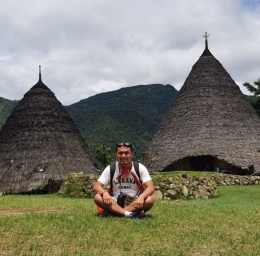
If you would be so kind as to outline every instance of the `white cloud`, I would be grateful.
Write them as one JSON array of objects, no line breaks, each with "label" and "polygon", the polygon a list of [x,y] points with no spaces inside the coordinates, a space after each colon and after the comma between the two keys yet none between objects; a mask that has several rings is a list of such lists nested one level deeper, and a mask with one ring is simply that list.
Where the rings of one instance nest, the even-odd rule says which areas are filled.
[{"label": "white cloud", "polygon": [[1,38],[0,45],[0,83],[1,97],[12,99],[21,99],[26,92],[38,81],[38,65],[42,65],[42,75],[43,81],[55,94],[60,101],[66,105],[71,104],[95,94],[118,89],[122,87],[140,84],[156,83],[171,84],[178,89],[182,86],[192,67],[204,50],[204,31],[210,32],[209,43],[210,51],[222,64],[245,93],[242,83],[246,81],[252,83],[260,77],[260,54],[258,49],[260,44],[260,1],[230,0],[199,0],[195,1],[167,0],[156,1],[152,0],[127,0],[123,1],[115,0],[106,1],[102,0],[44,0],[5,1],[1,0],[0,19]]}]

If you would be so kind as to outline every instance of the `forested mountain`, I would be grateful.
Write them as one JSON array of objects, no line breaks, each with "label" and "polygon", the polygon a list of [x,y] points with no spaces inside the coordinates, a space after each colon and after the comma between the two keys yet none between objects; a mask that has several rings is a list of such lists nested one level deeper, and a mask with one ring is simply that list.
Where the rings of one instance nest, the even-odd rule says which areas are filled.
[{"label": "forested mountain", "polygon": [[[150,85],[139,85],[131,87],[122,88],[118,90],[99,94],[80,101],[79,102],[65,107],[67,111],[74,121],[84,139],[86,140],[94,156],[98,147],[102,145],[109,147],[113,150],[117,141],[124,141],[128,140],[133,143],[137,159],[141,158],[141,152],[145,151],[154,134],[177,94],[177,90],[171,85],[152,84]],[[0,98],[0,129],[18,101],[13,101]]]},{"label": "forested mountain", "polygon": [[145,151],[154,134],[177,94],[177,90],[170,85],[152,84],[150,85],[141,85],[130,87],[122,88],[118,90],[99,94],[83,100],[79,102],[66,107],[67,111],[73,119],[83,137],[87,142],[93,154],[99,146],[104,145],[114,150],[116,141],[130,141],[133,143],[137,159],[141,157],[141,152]]},{"label": "forested mountain", "polygon": [[0,131],[1,129],[4,124],[6,120],[10,114],[15,105],[19,102],[15,100],[14,101],[2,98],[1,96],[0,98]]}]

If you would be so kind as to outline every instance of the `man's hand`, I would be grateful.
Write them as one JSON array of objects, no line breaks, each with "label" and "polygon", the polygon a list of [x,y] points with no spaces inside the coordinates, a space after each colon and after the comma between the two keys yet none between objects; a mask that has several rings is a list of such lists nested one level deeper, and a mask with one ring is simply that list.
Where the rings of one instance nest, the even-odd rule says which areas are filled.
[{"label": "man's hand", "polygon": [[143,208],[144,202],[144,198],[141,194],[135,201],[135,205],[136,203],[135,207],[138,209]]},{"label": "man's hand", "polygon": [[112,199],[109,193],[107,191],[103,193],[103,203],[108,205],[112,203]]}]

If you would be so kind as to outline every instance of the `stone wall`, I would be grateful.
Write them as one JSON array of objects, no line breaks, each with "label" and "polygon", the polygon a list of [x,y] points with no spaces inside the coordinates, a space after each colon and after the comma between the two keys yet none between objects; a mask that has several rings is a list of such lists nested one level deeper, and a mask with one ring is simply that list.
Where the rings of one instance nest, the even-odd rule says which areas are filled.
[{"label": "stone wall", "polygon": [[218,173],[220,174],[212,174],[211,176],[218,186],[237,185],[259,185],[260,183],[260,176],[243,176],[228,174],[224,174]]},{"label": "stone wall", "polygon": [[[215,173],[205,173],[205,175],[201,177],[189,176],[184,173],[170,178],[166,178],[162,176],[159,172],[157,175],[152,175],[153,182],[155,186],[155,192],[153,196],[156,200],[161,199],[174,200],[182,198],[191,199],[195,199],[200,198],[205,199],[217,197],[218,195],[217,186],[235,185],[256,185],[260,184],[260,176],[242,176],[225,174]],[[93,198],[94,194],[92,188],[98,177],[93,175],[86,176],[82,173],[71,173],[65,177],[64,181],[58,193],[65,196],[78,197]]]},{"label": "stone wall", "polygon": [[172,199],[172,200],[181,198],[192,199],[202,198],[205,199],[216,197],[218,196],[217,186],[214,180],[210,177],[204,176],[206,177],[190,177],[185,174],[175,176],[174,178],[164,178],[163,176],[157,175],[153,179],[154,184],[156,190],[153,196],[156,199]]},{"label": "stone wall", "polygon": [[97,176],[93,175],[86,175],[83,172],[79,173],[71,173],[65,177],[63,182],[60,188],[58,193],[61,195],[71,197],[78,197],[93,198],[94,194],[92,188],[97,179]]}]

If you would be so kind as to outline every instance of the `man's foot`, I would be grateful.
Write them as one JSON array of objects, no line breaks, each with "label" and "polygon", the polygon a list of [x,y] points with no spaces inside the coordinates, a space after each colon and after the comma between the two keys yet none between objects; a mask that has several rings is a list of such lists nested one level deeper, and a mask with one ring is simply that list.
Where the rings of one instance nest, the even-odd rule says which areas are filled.
[{"label": "man's foot", "polygon": [[115,216],[112,212],[105,210],[104,211],[103,215],[104,217]]},{"label": "man's foot", "polygon": [[130,215],[131,218],[144,218],[144,211],[134,211],[136,212],[132,212]]}]

